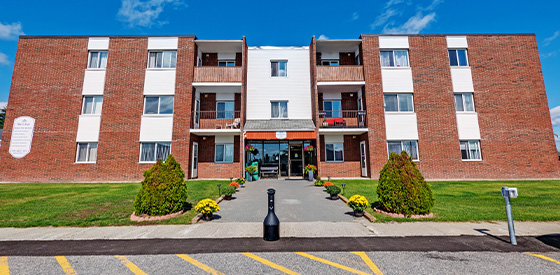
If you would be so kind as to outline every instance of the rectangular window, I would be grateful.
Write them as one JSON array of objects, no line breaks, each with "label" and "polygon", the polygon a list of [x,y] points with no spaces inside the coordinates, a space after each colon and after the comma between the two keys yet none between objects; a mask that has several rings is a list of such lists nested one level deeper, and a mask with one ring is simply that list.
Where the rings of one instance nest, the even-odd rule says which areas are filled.
[{"label": "rectangular window", "polygon": [[452,49],[448,50],[450,66],[468,66],[467,52],[466,49]]},{"label": "rectangular window", "polygon": [[473,94],[471,93],[461,93],[459,94],[454,94],[456,111],[459,112],[473,112],[475,111],[474,106]]},{"label": "rectangular window", "polygon": [[481,160],[480,143],[478,140],[471,140],[469,141],[460,141],[460,147],[462,160]]},{"label": "rectangular window", "polygon": [[409,67],[408,54],[408,50],[381,50],[380,53],[381,66],[384,67]]},{"label": "rectangular window", "polygon": [[161,159],[165,161],[170,153],[171,142],[156,142],[154,143],[141,143],[140,162],[156,162],[157,159]]},{"label": "rectangular window", "polygon": [[325,113],[325,117],[332,118],[340,118],[342,117],[341,106],[341,101],[324,101],[323,104],[323,110]]},{"label": "rectangular window", "polygon": [[321,65],[326,66],[339,66],[339,60],[321,60]]},{"label": "rectangular window", "polygon": [[146,96],[144,104],[144,114],[173,114],[174,96],[156,96],[154,97],[150,96]]},{"label": "rectangular window", "polygon": [[106,68],[107,64],[107,58],[108,52],[106,51],[90,51],[89,53],[88,68]]},{"label": "rectangular window", "polygon": [[414,112],[413,96],[412,94],[384,94],[384,103],[386,112]]},{"label": "rectangular window", "polygon": [[328,162],[343,162],[344,160],[344,156],[343,151],[344,153],[343,144],[341,143],[335,143],[333,144],[325,144],[325,148],[326,152],[325,154],[327,163]]},{"label": "rectangular window", "polygon": [[150,51],[149,53],[148,68],[176,68],[176,51]]},{"label": "rectangular window", "polygon": [[280,101],[274,102],[275,101],[271,102],[271,118],[288,118],[287,101]]},{"label": "rectangular window", "polygon": [[215,162],[231,163],[233,162],[233,158],[234,152],[233,144],[216,144],[215,147]]},{"label": "rectangular window", "polygon": [[218,62],[218,66],[229,67],[234,67],[235,65],[235,60],[219,60]]},{"label": "rectangular window", "polygon": [[287,75],[287,61],[271,61],[271,76],[274,77],[286,77]]},{"label": "rectangular window", "polygon": [[78,143],[77,149],[76,162],[81,163],[92,163],[96,162],[97,151],[97,147],[98,143]]},{"label": "rectangular window", "polygon": [[223,101],[219,102],[216,102],[216,109],[217,113],[216,118],[219,119],[233,119],[234,117],[234,102],[232,101]]},{"label": "rectangular window", "polygon": [[101,114],[102,104],[103,100],[103,96],[85,96],[84,95],[83,100],[82,114]]},{"label": "rectangular window", "polygon": [[411,156],[412,160],[418,160],[418,148],[417,141],[413,140],[414,141],[388,141],[388,154],[395,153],[399,154],[403,151],[407,152],[408,155]]}]

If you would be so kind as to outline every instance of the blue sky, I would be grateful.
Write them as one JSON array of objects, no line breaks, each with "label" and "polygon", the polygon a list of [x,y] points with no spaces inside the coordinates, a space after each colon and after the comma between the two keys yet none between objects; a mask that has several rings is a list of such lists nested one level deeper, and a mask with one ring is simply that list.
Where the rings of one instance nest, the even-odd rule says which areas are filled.
[{"label": "blue sky", "polygon": [[536,33],[547,92],[555,133],[560,133],[560,22],[557,15],[560,5],[558,1],[534,1],[530,2],[518,0],[501,1],[473,0],[469,1],[435,0],[416,1],[406,0],[290,1],[216,1],[164,0],[114,0],[110,1],[9,1],[3,1],[0,10],[0,104],[7,102],[17,45],[18,35],[93,35],[116,34],[194,34],[200,39],[238,39],[245,35],[249,45],[308,45],[312,35],[333,39],[356,38],[363,33],[422,33],[427,34],[450,33]]}]

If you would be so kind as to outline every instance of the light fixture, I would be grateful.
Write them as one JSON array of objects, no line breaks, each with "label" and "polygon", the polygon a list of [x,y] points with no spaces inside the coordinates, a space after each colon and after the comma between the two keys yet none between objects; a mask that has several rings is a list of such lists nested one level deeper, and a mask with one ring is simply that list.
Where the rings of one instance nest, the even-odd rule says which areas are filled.
[{"label": "light fixture", "polygon": [[219,196],[221,196],[221,184],[217,184],[217,186],[219,190]]},{"label": "light fixture", "polygon": [[332,180],[331,179],[330,175],[329,177],[328,175],[328,181]]},{"label": "light fixture", "polygon": [[342,194],[344,194],[345,186],[347,184],[342,184]]},{"label": "light fixture", "polygon": [[208,94],[204,94],[204,97],[207,98],[208,96]]},{"label": "light fixture", "polygon": [[203,137],[203,140],[206,140],[206,137]]},{"label": "light fixture", "polygon": [[230,182],[233,182],[233,177],[230,177]]}]

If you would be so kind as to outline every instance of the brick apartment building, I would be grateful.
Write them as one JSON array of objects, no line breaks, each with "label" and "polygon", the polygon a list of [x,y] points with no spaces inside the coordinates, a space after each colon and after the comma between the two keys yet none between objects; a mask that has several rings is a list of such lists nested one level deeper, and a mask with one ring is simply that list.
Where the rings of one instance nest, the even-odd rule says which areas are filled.
[{"label": "brick apartment building", "polygon": [[[376,178],[391,152],[408,151],[427,179],[501,179],[560,178],[560,172],[535,35],[531,34],[475,34],[471,35],[362,35],[359,39],[314,40],[306,47],[248,47],[245,40],[199,40],[193,35],[163,36],[20,36],[0,153],[0,182],[55,182],[138,181],[155,160],[173,154],[181,164],[189,179],[241,177],[246,163],[259,162],[259,167],[276,168],[280,177],[302,178],[304,165],[317,164],[320,177],[361,177]],[[254,146],[254,152],[245,152],[246,145]],[[304,150],[309,144],[316,149],[311,152]]]}]

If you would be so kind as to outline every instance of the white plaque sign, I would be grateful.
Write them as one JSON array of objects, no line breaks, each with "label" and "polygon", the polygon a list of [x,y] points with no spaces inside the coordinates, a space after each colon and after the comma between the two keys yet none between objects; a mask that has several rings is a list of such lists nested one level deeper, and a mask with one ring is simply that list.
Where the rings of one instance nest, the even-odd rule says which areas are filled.
[{"label": "white plaque sign", "polygon": [[10,143],[9,152],[14,158],[22,158],[30,152],[32,143],[35,120],[33,117],[23,116],[15,119],[14,121]]},{"label": "white plaque sign", "polygon": [[285,139],[287,136],[287,132],[283,131],[280,131],[276,132],[276,138],[279,139]]}]

